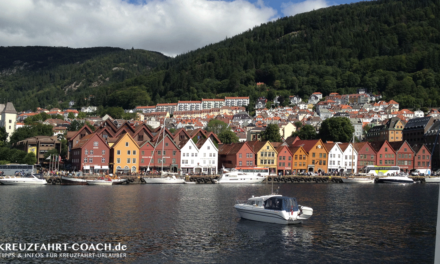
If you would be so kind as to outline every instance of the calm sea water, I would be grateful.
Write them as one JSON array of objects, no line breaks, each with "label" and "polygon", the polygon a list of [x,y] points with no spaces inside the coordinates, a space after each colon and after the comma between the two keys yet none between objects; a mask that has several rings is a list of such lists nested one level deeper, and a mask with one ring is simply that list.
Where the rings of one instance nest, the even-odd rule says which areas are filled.
[{"label": "calm sea water", "polygon": [[[66,262],[82,262],[171,263],[367,263],[433,263],[434,257],[437,209],[439,184],[388,185],[384,184],[358,185],[336,184],[280,184],[280,194],[297,197],[299,203],[314,208],[314,215],[300,226],[286,226],[256,222],[240,219],[233,206],[236,199],[246,199],[252,195],[263,195],[271,192],[271,185],[142,185],[100,186],[38,186],[32,187],[0,186],[0,243],[24,242],[45,243],[120,243],[127,245],[127,257],[116,259],[52,258],[22,260],[27,261],[51,263]],[[20,260],[2,257],[0,261]]]}]

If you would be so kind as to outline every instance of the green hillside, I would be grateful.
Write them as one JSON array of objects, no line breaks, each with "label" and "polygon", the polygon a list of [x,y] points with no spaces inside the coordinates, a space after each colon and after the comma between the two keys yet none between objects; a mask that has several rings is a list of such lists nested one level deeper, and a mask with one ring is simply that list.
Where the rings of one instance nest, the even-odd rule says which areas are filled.
[{"label": "green hillside", "polygon": [[159,53],[142,50],[125,50],[118,48],[101,47],[76,49],[61,47],[0,47],[0,101],[8,100],[13,102],[18,110],[34,109],[39,106],[46,107],[66,107],[67,101],[74,100],[80,105],[91,103],[83,99],[88,97],[99,87],[106,87],[114,83],[118,83],[133,77],[147,74],[160,63],[167,61],[169,58]]},{"label": "green hillside", "polygon": [[[92,56],[87,49],[77,49],[78,55],[70,49],[60,50],[55,65],[47,62],[41,68],[35,63],[36,70],[26,68],[18,73],[6,76],[2,74],[0,80],[1,89],[0,98],[13,98],[21,109],[73,99],[78,102],[78,106],[85,104],[130,108],[140,104],[149,104],[206,98],[221,97],[226,95],[249,96],[254,99],[269,92],[285,96],[296,94],[305,97],[318,90],[326,95],[331,92],[348,93],[356,92],[357,88],[365,88],[374,93],[380,93],[387,99],[394,99],[404,107],[431,106],[440,106],[440,0],[378,0],[331,7],[280,19],[254,28],[239,35],[170,59],[156,53],[137,50],[120,50],[100,47]],[[0,64],[3,69],[14,69],[17,55]],[[256,87],[256,82],[264,82],[267,87]],[[42,59],[35,55],[32,60],[37,62]],[[83,99],[91,95],[89,102]],[[30,61],[23,58],[22,62]]]},{"label": "green hillside", "polygon": [[[152,75],[138,77],[110,87],[110,92],[126,87],[142,87],[155,102],[190,100],[228,95],[249,95],[254,99],[265,92],[265,88],[257,89],[255,83],[262,82],[282,95],[297,94],[305,97],[316,91],[326,94],[333,92],[345,93],[354,92],[361,87],[375,93],[380,93],[387,99],[393,98],[405,107],[422,106],[440,106],[439,86],[440,82],[440,0],[417,1],[407,0],[382,0],[335,6],[281,19],[260,26],[229,39],[179,56],[156,70]],[[104,103],[110,102],[98,98],[97,102]],[[116,99],[111,103],[119,103]]]}]

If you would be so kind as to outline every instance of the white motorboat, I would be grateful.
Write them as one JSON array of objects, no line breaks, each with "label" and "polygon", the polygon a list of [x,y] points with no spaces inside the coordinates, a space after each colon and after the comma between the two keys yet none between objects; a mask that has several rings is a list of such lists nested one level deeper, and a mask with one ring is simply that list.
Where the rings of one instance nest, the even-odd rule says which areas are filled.
[{"label": "white motorboat", "polygon": [[414,180],[406,176],[388,176],[386,177],[378,178],[377,181],[379,183],[414,183]]},{"label": "white motorboat", "polygon": [[375,181],[376,180],[372,177],[370,178],[362,177],[342,177],[341,179],[343,183],[374,183]]},{"label": "white motorboat", "polygon": [[287,197],[279,195],[268,195],[266,196],[252,197],[247,200],[247,202],[237,202],[234,207],[242,218],[256,221],[280,224],[299,224],[311,217],[313,213],[313,209],[309,207],[298,205],[298,204],[295,198]]},{"label": "white motorboat", "polygon": [[221,183],[222,184],[227,183],[231,183],[235,184],[240,183],[261,183],[264,181],[265,177],[260,175],[248,174],[244,172],[236,171],[229,171],[224,173],[223,173],[220,179],[216,180],[213,180],[217,183]]},{"label": "white motorboat", "polygon": [[22,177],[8,176],[7,176],[0,178],[0,183],[7,185],[43,185],[47,184],[47,181],[44,179],[40,179],[35,176],[36,175],[29,174]]},{"label": "white motorboat", "polygon": [[426,183],[440,183],[440,177],[426,177],[425,180]]},{"label": "white motorboat", "polygon": [[142,179],[148,184],[181,184],[185,183],[185,180],[183,179],[177,178],[174,176],[170,177],[166,177],[162,178],[163,177],[157,178],[150,178],[146,177]]},{"label": "white motorboat", "polygon": [[120,184],[128,180],[126,179],[118,179],[104,178],[100,178],[102,179],[88,180],[87,179],[87,184],[90,185],[109,185]]},{"label": "white motorboat", "polygon": [[87,180],[84,179],[71,177],[61,176],[61,184],[66,185],[88,185]]}]

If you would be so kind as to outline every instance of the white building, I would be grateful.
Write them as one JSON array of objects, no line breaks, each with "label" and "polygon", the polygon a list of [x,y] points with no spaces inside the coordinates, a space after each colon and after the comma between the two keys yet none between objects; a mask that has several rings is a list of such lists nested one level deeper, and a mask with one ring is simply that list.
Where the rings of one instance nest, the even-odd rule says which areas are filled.
[{"label": "white building", "polygon": [[343,157],[344,172],[349,172],[350,174],[353,170],[355,174],[357,171],[358,152],[356,150],[351,143],[339,143],[339,145],[344,154]]},{"label": "white building", "polygon": [[180,166],[182,175],[184,175],[190,173],[195,173],[196,171],[197,163],[199,163],[200,162],[199,151],[196,145],[192,139],[189,139],[181,148],[181,162]]},{"label": "white building", "polygon": [[224,106],[225,106],[225,99],[202,99],[202,108],[203,110],[208,109],[216,108],[220,108]]},{"label": "white building", "polygon": [[81,112],[90,113],[96,112],[97,111],[97,107],[95,106],[86,106],[88,107],[83,107],[81,108]]},{"label": "white building", "polygon": [[325,145],[329,152],[328,157],[328,171],[331,172],[340,172],[343,168],[343,152],[337,143],[325,143]]},{"label": "white building", "polygon": [[424,112],[420,110],[416,110],[415,112],[414,110],[414,118],[417,118],[424,117]]},{"label": "white building", "polygon": [[217,173],[218,155],[218,150],[215,145],[212,141],[211,138],[206,138],[208,139],[203,139],[198,141],[197,145],[199,148],[199,158],[197,161],[197,167],[201,167],[204,174],[215,174]]},{"label": "white building", "polygon": [[134,110],[134,112],[136,112],[149,113],[156,112],[156,106],[137,106]]},{"label": "white building", "polygon": [[201,110],[202,108],[202,102],[200,101],[178,101],[177,107],[178,111],[190,111]]},{"label": "white building", "polygon": [[167,112],[171,115],[175,112],[173,111],[177,111],[177,103],[161,103],[156,105],[156,111],[159,112]]},{"label": "white building", "polygon": [[249,103],[249,97],[225,97],[225,105],[228,106],[247,106]]},{"label": "white building", "polygon": [[8,136],[7,141],[9,141],[12,134],[15,132],[16,128],[17,112],[12,102],[7,102],[6,107],[4,104],[0,104],[0,114],[1,112],[0,119],[0,126],[5,128],[6,133],[8,133]]}]

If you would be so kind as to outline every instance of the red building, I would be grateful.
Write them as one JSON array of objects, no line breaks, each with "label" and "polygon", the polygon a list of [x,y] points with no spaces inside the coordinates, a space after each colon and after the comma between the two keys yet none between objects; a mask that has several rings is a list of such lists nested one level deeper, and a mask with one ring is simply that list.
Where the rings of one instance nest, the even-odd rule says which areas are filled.
[{"label": "red building", "polygon": [[389,143],[396,152],[396,165],[399,166],[401,171],[408,172],[414,168],[414,152],[410,145],[409,145],[407,141],[398,141],[396,142],[391,142]]},{"label": "red building", "polygon": [[[143,172],[149,167],[151,172],[153,170],[158,171],[165,170],[163,171],[180,172],[180,149],[168,134],[165,134],[164,141],[161,134],[155,142],[149,142],[141,144],[139,154],[139,171]],[[155,150],[153,152],[154,146],[156,146]],[[149,162],[152,157],[151,163]]]},{"label": "red building", "polygon": [[87,173],[97,173],[99,172],[108,173],[109,167],[110,148],[107,144],[102,137],[97,134],[91,134],[82,137],[74,146],[70,151],[71,157],[72,169],[77,170],[81,170]]},{"label": "red building", "polygon": [[218,154],[219,160],[218,164],[220,169],[223,165],[225,168],[248,167],[256,167],[256,164],[254,164],[255,157],[253,152],[247,142],[241,142],[243,143],[224,144],[219,147]]},{"label": "red building", "polygon": [[361,142],[359,143],[354,143],[354,147],[358,153],[357,171],[362,173],[362,169],[366,166],[371,165],[376,165],[376,158],[377,154],[373,147],[371,146],[369,142]]},{"label": "red building", "polygon": [[380,141],[370,142],[370,144],[377,154],[376,155],[376,165],[381,166],[396,166],[396,153],[388,141],[384,140],[386,141]]},{"label": "red building", "polygon": [[413,147],[415,152],[414,161],[414,169],[418,169],[423,170],[431,169],[431,154],[427,147],[424,145],[420,146],[422,147],[417,147],[417,145],[416,145],[414,146]]},{"label": "red building", "polygon": [[290,150],[287,146],[280,146],[276,148],[276,149],[278,153],[278,166],[277,170],[279,175],[292,175],[292,156],[293,156]]}]

